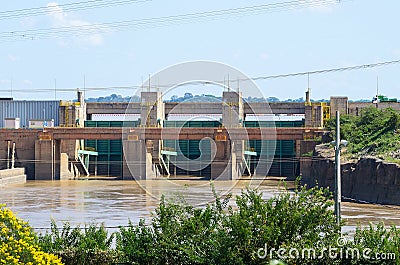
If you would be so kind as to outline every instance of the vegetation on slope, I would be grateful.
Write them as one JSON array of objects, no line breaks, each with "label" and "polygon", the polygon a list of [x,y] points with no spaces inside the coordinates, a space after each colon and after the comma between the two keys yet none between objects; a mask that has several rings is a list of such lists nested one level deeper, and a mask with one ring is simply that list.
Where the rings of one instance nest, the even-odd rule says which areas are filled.
[{"label": "vegetation on slope", "polygon": [[[381,110],[373,107],[369,107],[361,111],[360,116],[348,115],[341,115],[341,138],[347,140],[349,144],[344,154],[353,157],[358,157],[368,155],[376,156],[386,160],[400,162],[400,114],[391,108],[383,109]],[[333,140],[335,137],[336,120],[332,119],[327,123],[327,128],[330,129]]]}]

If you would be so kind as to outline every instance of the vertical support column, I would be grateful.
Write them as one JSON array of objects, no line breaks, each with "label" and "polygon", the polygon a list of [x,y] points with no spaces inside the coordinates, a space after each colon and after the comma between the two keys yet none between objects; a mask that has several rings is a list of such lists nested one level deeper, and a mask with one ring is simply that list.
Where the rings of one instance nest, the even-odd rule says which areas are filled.
[{"label": "vertical support column", "polygon": [[223,92],[222,101],[223,101],[222,112],[222,122],[223,124],[226,128],[239,127],[240,123],[243,122],[244,116],[244,107],[243,103],[242,94],[241,92]]},{"label": "vertical support column", "polygon": [[36,140],[35,143],[35,180],[54,180],[54,152],[53,147],[54,149],[54,144],[53,140]]},{"label": "vertical support column", "polygon": [[16,145],[14,141],[12,145],[11,161],[11,169],[14,169],[15,165],[15,149]]},{"label": "vertical support column", "polygon": [[[141,126],[146,127],[163,127],[164,120],[165,114],[165,107],[162,98],[162,93],[158,91],[159,92],[141,92]],[[146,152],[152,157],[151,166],[154,164],[159,163],[160,159],[162,146],[162,140],[158,141],[152,141],[151,146],[152,144],[151,152]],[[154,170],[148,171],[148,178],[151,174],[149,173],[156,170],[154,166]],[[146,140],[146,144],[149,144]]]},{"label": "vertical support column", "polygon": [[53,155],[54,159],[53,164],[53,173],[54,177],[52,178],[55,180],[60,180],[61,178],[61,147],[60,140],[53,140]]},{"label": "vertical support column", "polygon": [[235,145],[233,141],[228,140],[224,141],[215,141],[216,146],[215,155],[214,159],[211,166],[211,178],[217,180],[233,180],[239,178],[239,173],[237,165],[237,155],[235,149]]},{"label": "vertical support column", "polygon": [[9,169],[10,169],[10,156],[11,142],[9,139],[7,142],[7,161],[6,161],[7,163],[6,168]]},{"label": "vertical support column", "polygon": [[[220,163],[220,165],[225,165],[226,169],[222,174],[218,174],[216,171],[212,172],[212,177],[221,176],[217,179],[227,179],[231,180],[236,179],[240,176],[241,172],[240,172],[239,168],[243,168],[243,166],[238,166],[238,163],[243,163],[244,151],[244,141],[217,141],[217,154],[222,155],[218,149],[224,150],[227,152],[224,154],[225,164],[222,160],[213,162],[213,163]],[[241,127],[243,123],[244,119],[244,106],[241,92],[227,91],[229,92],[224,91],[222,98],[222,122],[224,127],[228,128],[234,128]],[[220,166],[216,165],[215,169],[218,171],[217,168]],[[215,160],[218,158],[216,156]]]},{"label": "vertical support column", "polygon": [[148,127],[162,127],[165,114],[164,105],[161,92],[141,92],[141,126]]},{"label": "vertical support column", "polygon": [[348,97],[342,96],[333,96],[335,97],[330,97],[330,107],[331,117],[336,117],[336,112],[339,111],[340,111],[341,114],[347,114],[348,112],[349,107],[348,106]]},{"label": "vertical support column", "polygon": [[313,104],[309,106],[305,106],[305,126],[308,127],[323,127],[323,120],[324,122],[323,115],[323,105]]},{"label": "vertical support column", "polygon": [[148,152],[145,140],[125,140],[123,143],[124,158],[123,167],[123,179],[146,180],[155,177],[152,165],[152,157],[151,152]]}]

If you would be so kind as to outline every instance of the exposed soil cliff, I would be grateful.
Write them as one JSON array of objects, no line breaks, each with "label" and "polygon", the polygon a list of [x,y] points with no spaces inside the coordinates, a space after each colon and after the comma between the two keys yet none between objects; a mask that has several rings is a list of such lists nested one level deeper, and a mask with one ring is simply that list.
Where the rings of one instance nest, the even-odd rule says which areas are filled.
[{"label": "exposed soil cliff", "polygon": [[[393,204],[400,205],[400,165],[393,163],[389,163],[373,157],[363,157],[358,160],[341,162],[342,170],[342,196],[346,198],[374,203],[387,204]],[[303,158],[301,162],[303,181],[306,185],[315,186],[317,182],[319,186],[329,187],[333,192],[335,167],[334,159],[333,148],[325,145],[319,145],[314,149],[314,158]]]}]

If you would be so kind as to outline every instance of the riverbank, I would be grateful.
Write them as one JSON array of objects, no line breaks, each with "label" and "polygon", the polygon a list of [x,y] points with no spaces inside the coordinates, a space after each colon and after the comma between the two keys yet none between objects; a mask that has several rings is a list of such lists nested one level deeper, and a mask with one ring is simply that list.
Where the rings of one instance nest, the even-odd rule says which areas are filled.
[{"label": "riverbank", "polygon": [[4,186],[12,184],[22,184],[26,182],[25,168],[15,168],[13,169],[8,169],[0,170],[0,186]]},{"label": "riverbank", "polygon": [[[386,162],[373,156],[366,156],[358,159],[341,161],[342,173],[342,196],[349,199],[371,203],[396,205],[400,205],[400,164]],[[317,145],[314,150],[313,157],[308,157],[302,158],[301,164],[302,172],[302,182],[312,187],[317,184],[322,187],[328,187],[333,191],[334,184],[335,168],[333,148],[327,145]]]}]

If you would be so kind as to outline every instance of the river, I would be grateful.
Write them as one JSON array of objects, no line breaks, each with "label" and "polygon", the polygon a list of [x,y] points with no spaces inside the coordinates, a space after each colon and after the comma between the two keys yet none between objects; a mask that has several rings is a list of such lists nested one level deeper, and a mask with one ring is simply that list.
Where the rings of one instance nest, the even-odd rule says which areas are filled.
[{"label": "river", "polygon": [[[0,187],[0,203],[4,203],[20,217],[28,221],[37,231],[49,228],[51,218],[60,224],[64,221],[70,221],[73,225],[91,222],[102,223],[107,227],[115,227],[128,224],[128,219],[137,224],[140,218],[150,218],[152,212],[158,204],[159,197],[164,194],[168,197],[177,197],[184,198],[188,203],[199,205],[206,203],[213,198],[209,182],[202,180],[163,180],[159,179],[139,182],[131,181],[99,180],[61,181],[30,181],[26,183]],[[366,225],[370,222],[384,221],[386,225],[395,225],[400,226],[400,207],[342,202],[342,217],[346,222],[345,231],[354,230],[357,224]],[[220,181],[214,182],[216,191],[220,194],[232,193],[237,195],[248,185],[256,185],[263,193],[265,200],[283,191],[282,182],[275,180],[267,180],[256,182],[245,180],[239,181]],[[293,186],[292,182],[288,182],[287,187]]]}]

